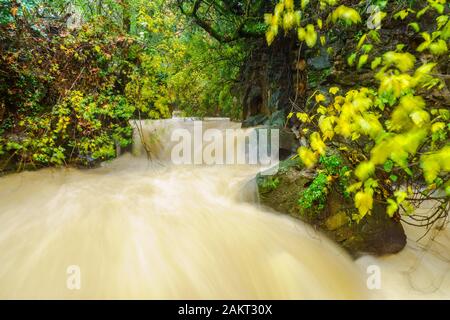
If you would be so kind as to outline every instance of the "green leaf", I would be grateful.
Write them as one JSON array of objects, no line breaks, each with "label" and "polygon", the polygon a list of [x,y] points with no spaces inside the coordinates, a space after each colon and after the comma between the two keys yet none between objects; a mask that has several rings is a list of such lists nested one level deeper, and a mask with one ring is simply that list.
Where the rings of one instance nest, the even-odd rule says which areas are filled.
[{"label": "green leaf", "polygon": [[360,56],[357,68],[360,69],[367,63],[369,56],[367,54],[363,54],[365,55]]},{"label": "green leaf", "polygon": [[377,68],[381,63],[382,62],[382,58],[380,57],[378,57],[374,59],[371,64],[371,69],[373,70]]},{"label": "green leaf", "polygon": [[358,221],[363,218],[368,213],[372,210],[373,206],[373,196],[370,192],[366,191],[361,191],[357,193],[356,194],[354,199],[355,205],[355,207],[358,209],[359,213],[359,219],[355,219]]},{"label": "green leaf", "polygon": [[416,32],[420,32],[420,27],[418,23],[416,22],[411,22],[413,23],[409,23],[408,26],[409,26]]},{"label": "green leaf", "polygon": [[441,39],[440,39],[435,42],[431,43],[429,46],[429,48],[432,54],[437,55],[437,56],[445,54],[448,50],[448,49],[447,45],[445,41]]},{"label": "green leaf", "polygon": [[429,7],[428,6],[424,8],[417,13],[416,17],[419,18],[423,15],[428,11]]},{"label": "green leaf", "polygon": [[385,171],[389,173],[390,172],[391,172],[394,165],[394,164],[391,160],[387,160],[384,165],[383,167]]},{"label": "green leaf", "polygon": [[394,19],[399,19],[399,17],[402,21],[403,20],[409,15],[409,11],[406,9],[400,11],[393,15]]},{"label": "green leaf", "polygon": [[348,58],[347,61],[349,66],[353,66],[355,62],[357,55],[356,53],[352,53]]},{"label": "green leaf", "polygon": [[331,16],[332,17],[332,21],[335,22],[338,20],[342,20],[346,22],[348,24],[356,24],[361,22],[361,18],[358,12],[354,9],[341,5],[335,10],[334,11]]},{"label": "green leaf", "polygon": [[355,175],[357,176],[360,181],[364,181],[374,174],[375,170],[375,165],[371,162],[361,162],[358,166],[355,171]]},{"label": "green leaf", "polygon": [[309,23],[306,27],[306,30],[305,41],[308,47],[312,48],[313,47],[314,47],[317,41],[317,34],[315,30],[314,25],[310,24]]},{"label": "green leaf", "polygon": [[392,218],[394,215],[398,210],[398,204],[392,199],[387,199],[388,206],[387,207],[387,211],[388,216]]}]

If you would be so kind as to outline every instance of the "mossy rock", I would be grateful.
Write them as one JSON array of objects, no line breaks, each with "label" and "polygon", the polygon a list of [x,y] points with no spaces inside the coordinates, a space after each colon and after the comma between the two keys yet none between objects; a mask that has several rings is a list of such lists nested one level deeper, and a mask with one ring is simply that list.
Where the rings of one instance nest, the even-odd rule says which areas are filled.
[{"label": "mossy rock", "polygon": [[[319,212],[317,208],[307,209],[301,208],[298,203],[299,194],[306,189],[314,177],[314,173],[304,169],[294,159],[280,163],[280,168],[277,174],[273,176],[257,176],[261,204],[281,213],[285,213],[309,223],[323,232],[349,252],[352,256],[356,257],[367,254],[379,256],[396,253],[402,250],[406,244],[406,236],[400,222],[390,218],[386,213],[384,206],[375,204],[371,214],[366,216],[363,220],[357,223],[350,218],[356,213],[352,199],[346,198],[338,191],[334,189],[329,192],[325,208]],[[271,184],[267,181],[277,182]]]}]

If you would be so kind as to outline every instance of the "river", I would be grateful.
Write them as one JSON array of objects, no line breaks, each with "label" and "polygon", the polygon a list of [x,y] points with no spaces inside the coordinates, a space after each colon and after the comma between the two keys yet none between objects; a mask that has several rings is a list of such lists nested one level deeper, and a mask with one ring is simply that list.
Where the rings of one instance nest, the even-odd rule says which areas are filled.
[{"label": "river", "polygon": [[[343,251],[315,230],[297,220],[261,208],[257,203],[254,176],[259,169],[253,166],[175,166],[168,161],[168,153],[172,144],[166,143],[171,126],[191,128],[191,122],[184,120],[146,122],[136,133],[136,138],[158,136],[146,144],[148,148],[136,147],[133,155],[126,154],[93,170],[63,169],[49,169],[10,175],[0,178],[0,298],[7,299],[305,299],[434,298],[450,298],[450,282],[448,256],[450,245],[448,229],[442,233],[424,250],[412,239],[404,251],[395,256],[380,258],[364,257],[355,262]],[[381,288],[369,291],[367,284],[367,266],[378,265],[381,270]],[[206,126],[222,129],[241,126],[225,121],[205,121]],[[71,287],[74,274],[77,286]],[[150,159],[145,153],[150,150]]]}]

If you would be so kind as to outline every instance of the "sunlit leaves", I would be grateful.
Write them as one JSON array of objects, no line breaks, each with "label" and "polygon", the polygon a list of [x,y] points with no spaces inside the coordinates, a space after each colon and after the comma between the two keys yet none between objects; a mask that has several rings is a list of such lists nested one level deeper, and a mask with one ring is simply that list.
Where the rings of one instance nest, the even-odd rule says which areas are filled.
[{"label": "sunlit leaves", "polygon": [[364,55],[361,55],[359,59],[357,68],[360,69],[367,63],[369,56],[366,54],[362,54]]},{"label": "sunlit leaves", "polygon": [[317,25],[319,29],[322,29],[323,27],[323,23],[322,19],[318,19],[317,21]]},{"label": "sunlit leaves", "polygon": [[420,32],[420,27],[418,23],[416,22],[411,22],[413,23],[409,23],[408,26],[412,28],[415,32]]},{"label": "sunlit leaves", "polygon": [[424,40],[424,42],[418,46],[417,51],[420,52],[421,52],[428,48],[432,41],[430,34],[428,32],[424,32],[421,34]]},{"label": "sunlit leaves", "polygon": [[380,29],[381,27],[382,20],[386,17],[387,13],[382,11],[377,11],[373,13],[372,14],[369,21],[367,22],[369,23],[375,27],[376,29]]},{"label": "sunlit leaves", "polygon": [[399,105],[394,109],[392,113],[391,118],[388,123],[389,128],[394,131],[399,131],[411,128],[414,124],[420,127],[423,122],[429,120],[429,116],[428,116],[426,111],[423,110],[425,106],[425,102],[422,97],[418,96],[407,95],[401,98]]},{"label": "sunlit leaves", "polygon": [[[435,17],[426,23],[416,19],[413,9],[405,9],[393,14],[391,10],[386,10],[408,32],[421,32],[422,41],[418,43],[416,52],[413,41],[396,41],[389,45],[390,51],[380,54],[378,49],[388,41],[386,34],[382,29],[359,32],[355,38],[354,51],[343,51],[341,57],[347,60],[348,65],[358,69],[370,68],[376,72],[375,77],[379,87],[361,88],[356,85],[344,94],[337,96],[338,87],[329,88],[327,95],[321,88],[313,95],[316,101],[307,100],[308,114],[302,114],[299,118],[306,129],[305,134],[312,132],[308,140],[310,147],[302,149],[302,156],[310,166],[317,165],[316,157],[337,149],[347,156],[351,164],[353,184],[345,190],[352,194],[355,206],[359,213],[353,216],[354,220],[359,221],[373,209],[374,201],[385,202],[387,214],[392,217],[401,209],[407,213],[412,211],[412,206],[406,198],[412,191],[399,191],[402,185],[418,177],[417,170],[422,171],[426,183],[436,188],[450,189],[450,184],[444,185],[443,179],[448,173],[450,160],[448,159],[449,147],[442,148],[448,141],[450,113],[445,106],[438,106],[442,101],[423,99],[429,96],[424,91],[435,87],[439,89],[445,88],[445,77],[440,76],[445,68],[438,68],[448,53],[448,45],[447,41],[450,37],[450,20],[446,14],[436,17],[436,12],[441,8],[437,2],[417,14],[420,18],[428,9],[427,18],[433,13]],[[355,9],[341,6],[332,11],[327,20],[321,21],[325,17],[305,14],[308,21],[317,21],[316,26],[310,25],[297,28],[299,39],[311,47],[316,46],[317,38],[308,40],[308,31],[321,32],[316,36],[324,39],[323,31],[333,23],[342,22],[349,25],[361,22],[361,18]],[[380,12],[378,16],[379,20],[386,17],[386,12]],[[333,37],[326,33],[328,42],[333,42]],[[330,3],[323,1],[320,8],[324,8]],[[320,172],[322,163],[317,168]]]},{"label": "sunlit leaves", "polygon": [[348,57],[347,62],[349,66],[353,66],[357,57],[357,54],[355,53],[353,53]]},{"label": "sunlit leaves", "polygon": [[377,68],[381,63],[382,62],[382,58],[380,57],[378,57],[374,59],[371,64],[371,69],[373,70]]},{"label": "sunlit leaves", "polygon": [[315,30],[314,25],[310,24],[309,24],[306,26],[305,41],[307,45],[307,46],[311,48],[314,47],[317,41],[317,34]]},{"label": "sunlit leaves", "polygon": [[304,10],[305,10],[305,9],[308,5],[310,2],[310,0],[301,0],[301,9]]},{"label": "sunlit leaves", "polygon": [[380,77],[381,81],[379,88],[379,94],[392,94],[396,98],[400,97],[401,95],[409,89],[414,87],[415,85],[414,79],[408,74],[401,74],[397,75],[384,75]]},{"label": "sunlit leaves", "polygon": [[357,192],[354,198],[355,207],[357,208],[359,212],[359,216],[355,216],[354,219],[358,221],[359,221],[366,216],[365,215],[371,211],[373,207],[373,193],[370,188],[366,190]]},{"label": "sunlit leaves", "polygon": [[300,27],[301,19],[301,11],[294,11],[295,7],[293,0],[280,1],[275,7],[273,14],[268,13],[264,15],[264,20],[266,25],[268,25],[268,28],[266,32],[266,40],[269,45],[271,45],[277,36],[279,32],[279,27],[282,27],[286,33],[296,27]]},{"label": "sunlit leaves", "polygon": [[[428,32],[424,32],[421,34],[424,40],[417,48],[417,52],[422,52],[427,49],[429,49],[431,53],[437,56],[439,56],[444,54],[449,51],[447,45],[446,40],[447,36],[444,31],[436,31],[438,32],[434,32],[431,36]],[[438,37],[442,37],[442,39],[438,39]]]},{"label": "sunlit leaves", "polygon": [[310,135],[310,140],[311,148],[319,153],[319,154],[324,155],[325,155],[326,151],[326,146],[322,139],[322,138],[318,132],[315,132]]},{"label": "sunlit leaves", "polygon": [[443,15],[436,18],[437,26],[437,28],[438,30],[442,28],[449,20],[449,17],[447,15]]},{"label": "sunlit leaves", "polygon": [[404,20],[410,13],[414,13],[414,11],[410,9],[403,9],[405,10],[401,10],[395,14],[393,15],[394,19],[399,19]]},{"label": "sunlit leaves", "polygon": [[450,37],[450,21],[448,21],[445,25],[445,26],[446,27],[442,28],[440,36],[442,40],[443,40],[447,41]]},{"label": "sunlit leaves", "polygon": [[438,56],[445,54],[448,50],[448,49],[447,45],[445,41],[441,39],[439,39],[429,45],[430,52],[435,55]]},{"label": "sunlit leaves", "polygon": [[384,164],[389,158],[402,168],[406,166],[409,155],[413,155],[416,153],[417,149],[426,137],[427,133],[425,129],[414,130],[400,134],[390,134],[376,144],[371,151],[371,161],[375,164]]},{"label": "sunlit leaves", "polygon": [[271,13],[268,13],[264,14],[264,20],[267,25],[269,25],[273,24],[273,15]]},{"label": "sunlit leaves", "polygon": [[430,8],[431,7],[427,6],[425,7],[419,11],[417,12],[416,16],[417,18],[421,18]]},{"label": "sunlit leaves", "polygon": [[429,89],[437,85],[441,82],[438,78],[433,77],[431,74],[433,70],[436,66],[436,63],[426,63],[417,69],[414,74],[414,80],[417,86],[425,87]]},{"label": "sunlit leaves", "polygon": [[392,199],[387,199],[388,206],[387,207],[387,212],[388,216],[392,218],[394,215],[398,210],[398,206],[397,202]]},{"label": "sunlit leaves", "polygon": [[286,12],[283,17],[283,26],[284,30],[288,30],[292,29],[295,25],[296,24],[296,20],[295,15],[293,11],[288,11],[290,12]]},{"label": "sunlit leaves", "polygon": [[319,127],[323,135],[324,140],[331,140],[334,136],[334,124],[336,120],[337,119],[333,116],[325,117],[327,116],[321,116],[319,119]]},{"label": "sunlit leaves", "polygon": [[306,167],[310,168],[314,166],[317,162],[318,160],[318,156],[312,151],[306,147],[300,147],[298,150],[298,154],[301,160],[305,165]]},{"label": "sunlit leaves", "polygon": [[326,100],[325,96],[322,94],[317,94],[315,97],[316,102],[319,103],[320,103]]},{"label": "sunlit leaves", "polygon": [[301,27],[301,28],[298,29],[298,39],[301,41],[305,41],[306,37],[306,29]]},{"label": "sunlit leaves", "polygon": [[333,22],[335,22],[338,20],[343,20],[345,23],[350,24],[356,24],[361,22],[361,18],[358,12],[354,9],[342,5],[335,9],[331,16]]},{"label": "sunlit leaves", "polygon": [[274,16],[280,17],[282,14],[284,10],[285,6],[283,1],[281,2],[279,2],[275,7],[274,12]]},{"label": "sunlit leaves", "polygon": [[358,127],[360,133],[369,136],[373,139],[376,139],[380,134],[383,130],[383,128],[376,115],[368,113],[365,113],[361,116],[355,116],[354,119]]},{"label": "sunlit leaves", "polygon": [[383,55],[383,61],[384,65],[388,67],[390,66],[394,66],[401,71],[404,72],[411,70],[414,66],[416,59],[412,54],[408,53],[401,53],[390,51]]},{"label": "sunlit leaves", "polygon": [[311,119],[308,114],[304,113],[296,113],[296,118],[305,123],[309,123],[311,120]]},{"label": "sunlit leaves", "polygon": [[438,176],[441,170],[448,172],[450,171],[450,146],[447,146],[436,152],[431,153],[421,156],[421,164],[426,182],[430,184],[434,182],[434,181]]},{"label": "sunlit leaves", "polygon": [[334,95],[335,95],[341,90],[337,87],[332,87],[329,89],[329,93],[333,94]]},{"label": "sunlit leaves", "polygon": [[294,9],[294,0],[284,0],[284,3],[287,10],[289,10],[293,11]]},{"label": "sunlit leaves", "polygon": [[357,176],[359,180],[364,181],[374,174],[375,170],[375,166],[372,162],[368,161],[364,162],[361,162],[358,166],[355,171],[355,175]]},{"label": "sunlit leaves", "polygon": [[431,128],[432,133],[434,133],[438,132],[442,130],[445,130],[446,126],[447,125],[443,122],[437,122],[433,124]]},{"label": "sunlit leaves", "polygon": [[355,47],[359,50],[366,40],[367,38],[367,34],[364,34],[360,39],[358,42],[357,47]]}]

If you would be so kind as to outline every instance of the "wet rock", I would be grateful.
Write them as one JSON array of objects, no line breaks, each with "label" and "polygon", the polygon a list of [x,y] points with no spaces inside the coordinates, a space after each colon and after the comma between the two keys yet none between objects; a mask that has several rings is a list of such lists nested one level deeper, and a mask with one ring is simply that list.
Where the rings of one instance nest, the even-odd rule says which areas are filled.
[{"label": "wet rock", "polygon": [[[362,255],[369,254],[378,256],[396,253],[402,250],[406,244],[406,236],[402,224],[390,218],[386,213],[384,206],[375,204],[371,214],[365,217],[361,222],[357,223],[351,219],[352,215],[357,212],[354,207],[352,199],[346,198],[339,192],[333,189],[329,192],[325,208],[321,211],[301,208],[298,203],[299,195],[307,187],[314,177],[314,173],[301,167],[296,160],[289,160],[281,163],[279,172],[274,176],[258,176],[257,181],[259,186],[260,200],[261,204],[279,212],[288,214],[304,221],[319,229],[344,248],[355,258]],[[277,188],[261,188],[267,179],[277,180]]]}]

